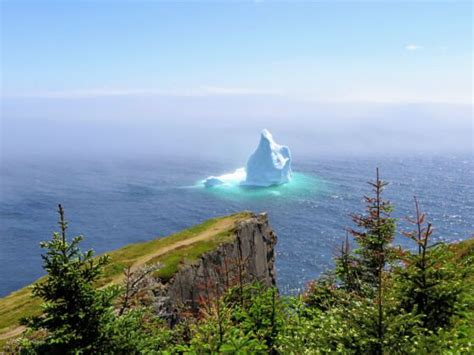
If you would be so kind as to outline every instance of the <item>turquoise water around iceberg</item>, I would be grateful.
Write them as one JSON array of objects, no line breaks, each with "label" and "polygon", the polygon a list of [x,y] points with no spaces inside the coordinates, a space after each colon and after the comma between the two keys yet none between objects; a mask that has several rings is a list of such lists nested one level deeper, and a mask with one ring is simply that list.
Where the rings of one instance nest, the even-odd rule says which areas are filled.
[{"label": "turquoise water around iceberg", "polygon": [[330,192],[329,184],[321,178],[314,175],[306,174],[298,172],[294,172],[291,181],[286,184],[270,186],[271,187],[259,187],[241,186],[238,182],[231,184],[227,184],[210,187],[205,187],[200,180],[194,187],[202,189],[203,192],[210,194],[218,198],[235,201],[240,201],[256,199],[264,199],[269,197],[274,198],[280,198],[283,200],[288,200],[294,198],[299,198],[303,196],[313,196],[325,194]]}]

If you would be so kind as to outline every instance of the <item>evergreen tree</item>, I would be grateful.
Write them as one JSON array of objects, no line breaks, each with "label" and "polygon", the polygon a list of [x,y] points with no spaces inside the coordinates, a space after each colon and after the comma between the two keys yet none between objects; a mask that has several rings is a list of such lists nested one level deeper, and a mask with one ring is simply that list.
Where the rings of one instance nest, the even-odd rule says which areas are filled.
[{"label": "evergreen tree", "polygon": [[382,193],[387,183],[381,180],[379,176],[379,171],[377,167],[376,174],[376,181],[367,183],[373,188],[374,196],[364,196],[366,207],[366,214],[351,214],[353,222],[361,229],[349,229],[356,241],[359,247],[354,251],[358,258],[358,265],[361,276],[366,283],[379,290],[382,280],[382,275],[387,263],[393,261],[396,255],[395,250],[391,244],[394,238],[396,226],[395,219],[390,216],[393,209],[392,204],[382,198]]},{"label": "evergreen tree", "polygon": [[339,288],[340,288],[347,292],[352,292],[356,294],[362,294],[362,287],[360,271],[360,264],[358,258],[354,255],[351,252],[348,235],[346,233],[346,239],[342,242],[340,252],[338,256],[334,258],[336,268],[335,269],[334,273],[337,278]]},{"label": "evergreen tree", "polygon": [[355,251],[357,258],[355,265],[356,273],[365,284],[364,291],[368,291],[368,296],[374,295],[377,308],[377,336],[379,340],[379,346],[378,353],[382,353],[382,344],[384,335],[383,312],[383,285],[384,273],[388,263],[394,260],[396,254],[394,249],[391,244],[394,238],[396,228],[395,219],[390,216],[393,209],[392,204],[382,198],[382,192],[387,183],[381,180],[379,176],[379,171],[377,167],[375,182],[368,182],[373,189],[374,196],[365,196],[366,210],[366,214],[356,214],[350,215],[359,229],[351,229],[350,232],[356,240],[358,247]]},{"label": "evergreen tree", "polygon": [[46,249],[46,253],[42,255],[44,268],[48,275],[46,279],[35,284],[32,292],[35,297],[43,298],[43,314],[23,321],[32,330],[46,331],[46,337],[30,345],[36,352],[47,353],[75,353],[79,351],[96,352],[104,348],[107,341],[104,332],[113,315],[112,301],[117,292],[115,288],[96,289],[94,286],[104,267],[109,261],[109,257],[105,255],[94,260],[93,251],[81,252],[79,246],[82,236],[75,237],[69,242],[66,237],[67,223],[64,217],[64,210],[60,204],[58,210],[60,217],[59,225],[61,229],[61,233],[54,233],[51,241],[41,243],[41,247]]},{"label": "evergreen tree", "polygon": [[412,232],[402,233],[417,244],[417,252],[408,254],[404,259],[405,267],[398,269],[396,283],[401,308],[422,316],[423,327],[433,331],[448,326],[456,310],[456,304],[462,290],[462,270],[452,262],[453,255],[448,246],[443,244],[436,245],[429,245],[433,230],[431,223],[425,223],[425,214],[420,211],[418,202],[415,196],[414,200],[416,217],[408,220],[416,227]]}]

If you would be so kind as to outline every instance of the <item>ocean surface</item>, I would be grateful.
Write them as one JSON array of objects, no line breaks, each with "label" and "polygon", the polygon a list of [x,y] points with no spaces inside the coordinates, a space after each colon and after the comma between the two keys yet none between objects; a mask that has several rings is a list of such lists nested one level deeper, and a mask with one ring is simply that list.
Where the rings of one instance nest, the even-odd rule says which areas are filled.
[{"label": "ocean surface", "polygon": [[[239,167],[216,161],[160,158],[133,160],[121,159],[79,160],[3,161],[1,165],[0,224],[0,297],[5,295],[30,283],[42,275],[40,241],[49,239],[52,232],[58,230],[56,209],[58,203],[64,204],[69,225],[69,237],[82,233],[85,237],[82,247],[101,253],[129,244],[167,235],[210,218],[244,210],[267,211],[272,225],[278,236],[277,253],[277,268],[278,286],[283,293],[294,293],[302,290],[308,281],[315,278],[332,265],[332,259],[345,234],[345,228],[352,226],[350,212],[363,212],[363,196],[371,192],[367,182],[375,177],[375,167],[380,168],[382,178],[390,183],[384,195],[395,204],[394,216],[399,218],[400,229],[409,229],[404,217],[413,214],[413,195],[418,196],[422,207],[435,227],[434,239],[451,242],[468,238],[474,234],[474,159],[470,156],[435,157],[372,158],[296,159],[293,165],[295,176],[289,185],[264,189],[220,188],[207,190],[198,182],[208,176],[231,172]],[[397,235],[396,242],[408,247],[414,247],[404,237]]]}]

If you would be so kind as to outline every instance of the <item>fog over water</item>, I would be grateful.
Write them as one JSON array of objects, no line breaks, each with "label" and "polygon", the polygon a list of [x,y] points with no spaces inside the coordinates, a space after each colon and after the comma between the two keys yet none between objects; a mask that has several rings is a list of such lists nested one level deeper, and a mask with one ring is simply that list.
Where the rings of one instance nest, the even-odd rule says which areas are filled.
[{"label": "fog over water", "polygon": [[152,95],[138,96],[125,96],[76,97],[72,98],[7,98],[3,100],[1,133],[2,143],[2,159],[43,156],[98,157],[178,156],[191,158],[195,156],[214,158],[242,163],[254,149],[260,130],[267,127],[282,144],[289,145],[296,156],[352,156],[434,154],[453,153],[472,153],[473,146],[472,117],[472,106],[467,104],[393,103],[321,103],[268,95],[203,96],[189,97]]}]

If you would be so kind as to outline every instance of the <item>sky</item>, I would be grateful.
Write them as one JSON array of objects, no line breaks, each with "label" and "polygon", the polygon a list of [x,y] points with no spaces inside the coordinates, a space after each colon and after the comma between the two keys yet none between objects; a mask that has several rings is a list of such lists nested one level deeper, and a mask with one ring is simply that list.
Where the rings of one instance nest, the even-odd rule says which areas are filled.
[{"label": "sky", "polygon": [[[72,134],[98,152],[139,153],[182,149],[183,154],[191,153],[198,146],[211,155],[227,141],[234,145],[252,140],[265,127],[296,145],[301,152],[366,153],[382,148],[424,152],[453,151],[472,152],[472,3],[468,1],[326,1],[302,2],[242,1],[42,1],[2,0],[2,44],[2,157],[52,150],[47,142],[53,136],[67,136],[62,143],[68,146]],[[380,136],[373,140],[365,131],[374,125]],[[85,150],[67,146],[65,151]]]}]

